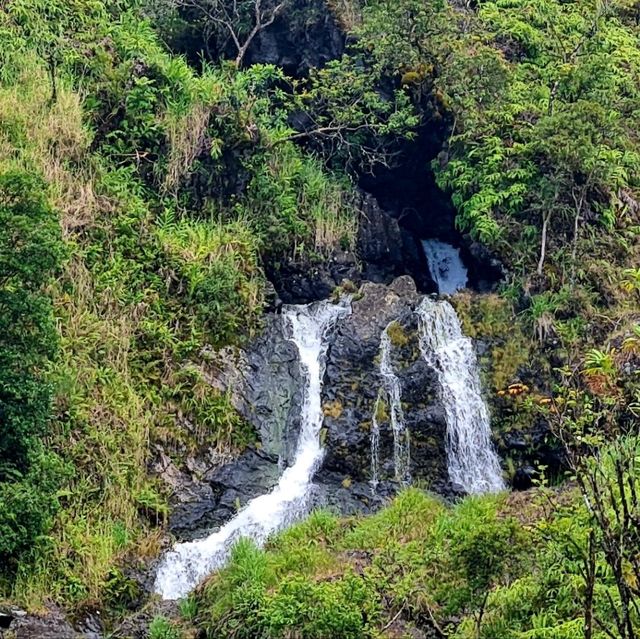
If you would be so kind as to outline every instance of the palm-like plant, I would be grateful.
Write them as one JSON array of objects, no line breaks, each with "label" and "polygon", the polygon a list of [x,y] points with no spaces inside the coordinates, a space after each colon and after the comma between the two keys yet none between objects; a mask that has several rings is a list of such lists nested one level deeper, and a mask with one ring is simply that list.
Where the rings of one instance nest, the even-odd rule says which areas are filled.
[{"label": "palm-like plant", "polygon": [[585,358],[585,367],[582,372],[589,376],[603,376],[607,378],[612,378],[616,373],[616,369],[614,359],[615,350],[602,351],[594,348],[589,351]]}]

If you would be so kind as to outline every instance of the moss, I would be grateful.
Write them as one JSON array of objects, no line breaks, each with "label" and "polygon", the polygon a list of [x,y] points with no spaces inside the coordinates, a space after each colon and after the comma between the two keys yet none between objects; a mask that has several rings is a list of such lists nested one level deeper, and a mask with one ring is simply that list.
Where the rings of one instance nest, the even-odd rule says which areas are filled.
[{"label": "moss", "polygon": [[378,397],[375,407],[375,418],[379,425],[380,423],[389,422],[390,416],[387,403],[380,397]]},{"label": "moss", "polygon": [[343,404],[338,400],[333,401],[325,403],[323,406],[323,413],[326,417],[330,417],[334,419],[339,419],[343,412]]},{"label": "moss", "polygon": [[423,81],[420,74],[415,71],[409,71],[404,73],[401,79],[401,82],[403,86],[419,84]]},{"label": "moss", "polygon": [[399,322],[393,321],[388,327],[386,332],[390,340],[392,345],[397,348],[401,348],[405,346],[409,343],[410,339],[405,330]]},{"label": "moss", "polygon": [[529,367],[533,342],[525,336],[521,319],[516,314],[511,303],[495,294],[485,295],[472,295],[468,293],[463,293],[456,296],[453,301],[465,334],[473,339],[485,342],[489,348],[488,354],[481,359],[482,368],[488,385],[492,390],[500,390],[517,381],[521,369]]}]

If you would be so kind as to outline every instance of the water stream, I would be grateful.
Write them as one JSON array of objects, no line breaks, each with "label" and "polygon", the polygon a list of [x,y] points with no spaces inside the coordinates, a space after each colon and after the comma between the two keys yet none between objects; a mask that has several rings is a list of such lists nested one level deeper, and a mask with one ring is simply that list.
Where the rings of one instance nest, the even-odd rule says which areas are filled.
[{"label": "water stream", "polygon": [[371,478],[370,483],[373,494],[376,494],[380,479],[380,473],[379,469],[380,465],[380,412],[383,406],[383,397],[380,389],[374,406],[374,410],[372,418],[371,435]]},{"label": "water stream", "polygon": [[[381,339],[379,359],[379,368],[387,398],[387,403],[393,435],[393,456],[395,476],[396,481],[408,484],[410,480],[410,453],[409,434],[406,428],[404,413],[401,400],[401,384],[393,368],[391,359],[392,341],[389,332],[393,322],[387,326],[382,335]],[[375,427],[377,427],[379,436],[378,413],[381,407],[380,398],[376,404],[374,419],[375,425],[373,434],[375,437]]]},{"label": "water stream", "polygon": [[451,245],[435,239],[429,239],[427,240],[422,240],[422,246],[429,266],[429,270],[433,279],[437,286],[440,294],[452,294],[467,287],[468,280],[468,274],[461,257],[459,249]]},{"label": "water stream", "polygon": [[178,599],[186,596],[207,576],[224,565],[235,542],[242,537],[249,537],[259,544],[264,543],[269,535],[300,519],[308,512],[310,487],[314,475],[322,461],[323,453],[319,436],[323,421],[321,394],[328,345],[327,336],[338,320],[350,313],[350,304],[346,301],[340,304],[325,302],[304,306],[286,306],[282,314],[290,329],[290,340],[297,346],[301,373],[305,383],[300,433],[293,465],[285,470],[276,486],[270,493],[253,499],[231,520],[218,531],[203,539],[178,544],[163,558],[156,576],[155,591],[166,599]]},{"label": "water stream", "polygon": [[499,458],[492,445],[489,413],[482,396],[478,364],[472,340],[463,335],[461,325],[454,309],[448,302],[425,298],[417,310],[420,320],[420,349],[425,360],[438,371],[440,382],[440,396],[445,408],[447,425],[447,440],[448,470],[451,481],[459,485],[468,493],[498,492],[504,488]]}]

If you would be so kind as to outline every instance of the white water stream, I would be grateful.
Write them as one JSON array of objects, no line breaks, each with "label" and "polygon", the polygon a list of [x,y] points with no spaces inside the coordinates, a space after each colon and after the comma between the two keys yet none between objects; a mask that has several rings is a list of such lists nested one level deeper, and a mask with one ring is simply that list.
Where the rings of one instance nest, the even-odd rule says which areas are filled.
[{"label": "white water stream", "polygon": [[380,433],[379,412],[383,404],[382,392],[379,390],[375,404],[372,419],[370,444],[371,452],[371,478],[370,483],[373,495],[376,493],[379,483],[379,477],[380,455],[379,451],[380,445]]},{"label": "white water stream", "polygon": [[242,537],[249,537],[261,545],[273,533],[300,519],[308,512],[309,490],[312,479],[321,462],[323,454],[319,436],[323,421],[321,394],[328,343],[325,337],[339,319],[350,313],[350,303],[333,304],[328,301],[308,306],[286,306],[283,314],[290,327],[292,342],[298,347],[301,372],[305,383],[300,436],[293,465],[285,470],[278,484],[270,493],[253,499],[231,520],[218,531],[203,539],[176,545],[162,560],[156,576],[155,591],[166,599],[178,599],[186,596],[207,576],[224,565],[235,542]]},{"label": "white water stream", "polygon": [[429,239],[427,240],[422,240],[422,245],[429,267],[430,273],[438,288],[439,294],[452,294],[467,287],[468,277],[467,271],[462,261],[459,249],[451,245],[435,239]]},{"label": "white water stream", "polygon": [[[409,434],[405,424],[405,418],[401,400],[401,384],[393,368],[391,359],[392,343],[389,333],[390,329],[395,322],[391,322],[384,331],[381,337],[379,360],[379,369],[382,377],[393,435],[393,448],[395,480],[406,484],[410,483],[410,449]],[[378,458],[379,432],[378,411],[385,404],[381,404],[382,399],[379,395],[374,412],[372,431],[372,482],[375,490],[378,481],[377,472],[379,464]]]},{"label": "white water stream", "polygon": [[417,310],[420,320],[420,349],[425,360],[439,372],[441,399],[446,410],[448,470],[451,481],[462,486],[467,493],[497,492],[504,488],[499,459],[492,445],[489,412],[482,397],[478,363],[471,339],[463,335],[461,325],[453,307],[447,302],[425,298]]}]

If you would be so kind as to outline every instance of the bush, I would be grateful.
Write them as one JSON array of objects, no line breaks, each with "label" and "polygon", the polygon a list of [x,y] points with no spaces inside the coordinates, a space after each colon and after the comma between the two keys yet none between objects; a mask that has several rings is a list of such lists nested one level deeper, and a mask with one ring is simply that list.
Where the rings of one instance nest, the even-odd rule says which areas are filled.
[{"label": "bush", "polygon": [[53,211],[47,203],[45,184],[36,176],[19,169],[10,169],[0,173],[0,424],[0,557],[14,559],[33,544],[36,539],[46,531],[57,506],[54,494],[60,468],[55,457],[41,453],[40,437],[46,433],[52,416],[52,388],[46,377],[47,367],[56,354],[58,343],[53,317],[51,301],[45,291],[60,264],[63,252],[59,225]]},{"label": "bush", "polygon": [[179,631],[166,617],[160,616],[156,616],[152,621],[149,627],[149,639],[179,639]]},{"label": "bush", "polygon": [[294,634],[302,639],[326,639],[337,637],[344,639],[360,639],[376,636],[375,628],[379,612],[375,588],[372,583],[352,574],[348,574],[344,577],[337,580],[314,583],[302,577],[293,577],[280,584],[278,590],[266,600],[259,617],[266,636],[284,639]]},{"label": "bush", "polygon": [[50,299],[43,291],[59,267],[63,255],[59,224],[53,211],[47,203],[45,185],[37,176],[15,169],[0,173],[0,419],[3,424],[0,434],[0,481],[12,469],[27,471],[30,451],[36,444],[37,438],[46,432],[48,422],[51,417],[51,402],[52,390],[45,376],[46,367],[57,351],[57,338]]},{"label": "bush", "polygon": [[31,460],[30,472],[24,476],[16,473],[11,480],[6,480],[0,483],[0,557],[7,561],[6,567],[15,565],[15,559],[34,546],[38,539],[48,531],[53,517],[59,505],[55,492],[65,473],[65,469],[56,455],[41,453]]}]

